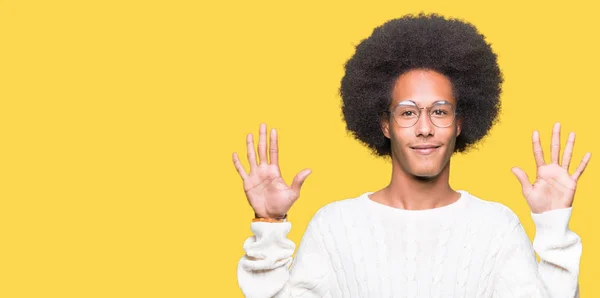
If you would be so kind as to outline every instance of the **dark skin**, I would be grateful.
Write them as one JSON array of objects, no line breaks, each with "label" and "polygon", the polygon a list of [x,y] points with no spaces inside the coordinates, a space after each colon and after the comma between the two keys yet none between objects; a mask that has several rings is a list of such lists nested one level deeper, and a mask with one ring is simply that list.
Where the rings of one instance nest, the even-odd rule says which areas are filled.
[{"label": "dark skin", "polygon": [[[459,117],[450,126],[442,128],[434,126],[424,109],[418,121],[413,127],[401,127],[391,119],[383,118],[381,122],[382,133],[391,140],[392,162],[392,173],[389,185],[369,196],[371,200],[396,208],[411,210],[422,210],[442,207],[456,202],[461,194],[453,190],[449,184],[450,159],[454,150],[455,141],[461,130],[461,125]],[[252,134],[247,135],[247,155],[251,173],[246,172],[235,152],[232,157],[234,165],[243,181],[246,196],[257,217],[276,219],[283,218],[300,195],[301,187],[312,170],[308,169],[301,170],[294,178],[291,185],[287,185],[281,176],[278,157],[279,153],[276,129],[271,129],[269,148],[267,152],[267,129],[264,123],[259,128],[258,161],[256,159]],[[560,147],[560,123],[554,126],[551,144],[551,163],[545,162],[538,131],[533,132],[532,141],[535,161],[537,166],[536,180],[532,185],[525,172],[517,167],[511,168],[522,187],[522,192],[533,213],[543,213],[551,210],[571,207],[573,202],[578,180],[585,169],[591,157],[591,153],[587,153],[573,174],[568,174],[576,134],[571,133],[559,165]],[[444,100],[456,106],[456,100],[453,95],[451,82],[447,77],[435,71],[423,69],[414,69],[399,76],[395,83],[392,95],[391,109],[400,102],[411,100],[420,108],[430,107],[434,102]],[[432,147],[428,149],[417,149],[425,145]]]},{"label": "dark skin", "polygon": [[[392,119],[384,118],[381,125],[383,134],[390,139],[392,148],[392,170],[391,181],[388,186],[370,195],[371,200],[393,207],[410,210],[419,210],[436,208],[450,204],[458,200],[460,194],[452,189],[449,184],[450,158],[454,150],[455,140],[460,133],[460,121],[455,121],[451,126],[442,128],[435,126],[431,121],[426,110],[422,110],[421,115],[415,125],[411,127],[401,127]],[[429,107],[437,101],[444,100],[455,106],[456,101],[453,95],[451,83],[447,77],[434,71],[419,69],[406,72],[398,78],[394,86],[390,108],[393,109],[400,101],[411,100],[419,107]],[[438,146],[434,151],[428,154],[422,154],[414,147],[423,144]]]}]

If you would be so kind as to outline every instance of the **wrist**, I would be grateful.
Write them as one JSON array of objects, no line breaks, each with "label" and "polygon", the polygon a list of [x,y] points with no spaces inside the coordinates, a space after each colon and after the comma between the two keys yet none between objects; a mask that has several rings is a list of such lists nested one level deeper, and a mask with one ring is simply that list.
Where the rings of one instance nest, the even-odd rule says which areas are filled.
[{"label": "wrist", "polygon": [[283,215],[269,216],[261,216],[255,213],[255,217],[253,220],[253,222],[283,222],[287,221],[287,213]]},{"label": "wrist", "polygon": [[279,215],[267,216],[257,215],[259,214],[255,213],[255,218],[259,218],[272,219],[279,220],[287,218],[287,213],[283,215]]}]

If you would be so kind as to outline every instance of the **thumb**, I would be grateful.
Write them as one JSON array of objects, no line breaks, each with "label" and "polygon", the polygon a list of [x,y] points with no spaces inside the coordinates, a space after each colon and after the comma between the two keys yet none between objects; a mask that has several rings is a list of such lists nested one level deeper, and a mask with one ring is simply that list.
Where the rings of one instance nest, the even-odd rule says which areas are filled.
[{"label": "thumb", "polygon": [[311,170],[309,169],[305,169],[298,173],[294,178],[292,182],[291,187],[295,192],[299,194],[301,188],[305,180],[311,172]]},{"label": "thumb", "polygon": [[531,185],[528,176],[525,171],[524,171],[518,167],[513,167],[511,170],[512,172],[516,177],[519,181],[522,187],[523,192],[524,194],[528,194],[532,186]]}]

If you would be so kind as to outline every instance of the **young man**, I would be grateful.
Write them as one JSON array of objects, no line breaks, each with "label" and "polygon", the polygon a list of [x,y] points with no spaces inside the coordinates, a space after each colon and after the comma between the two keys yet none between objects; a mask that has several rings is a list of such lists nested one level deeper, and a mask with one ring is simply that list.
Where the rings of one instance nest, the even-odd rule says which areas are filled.
[{"label": "young man", "polygon": [[[251,133],[247,138],[250,173],[245,171],[237,155],[233,153],[233,162],[243,180],[246,196],[256,215],[250,228],[254,234],[244,242],[245,254],[238,264],[238,281],[243,293],[251,297],[578,297],[579,265],[582,247],[580,237],[568,228],[576,184],[591,157],[588,152],[573,175],[568,173],[575,135],[570,133],[560,165],[560,126],[555,124],[551,145],[551,163],[545,163],[538,133],[533,134],[534,157],[538,167],[535,184],[531,185],[524,171],[515,167],[513,171],[520,182],[536,226],[533,248],[516,215],[504,205],[480,199],[463,190],[453,190],[449,184],[450,157],[455,152],[463,152],[485,136],[496,120],[499,111],[502,76],[492,49],[472,25],[459,20],[421,14],[392,20],[375,29],[370,37],[359,44],[353,57],[347,62],[340,90],[347,129],[377,155],[391,158],[392,170],[390,184],[383,189],[329,204],[320,209],[310,221],[291,266],[295,244],[285,237],[292,226],[285,219],[288,210],[299,197],[300,189],[310,170],[302,170],[288,187],[279,173],[277,135],[274,129],[270,133],[270,163],[267,159],[267,125],[260,125],[257,163]],[[541,263],[537,263],[533,249],[540,255]]]}]

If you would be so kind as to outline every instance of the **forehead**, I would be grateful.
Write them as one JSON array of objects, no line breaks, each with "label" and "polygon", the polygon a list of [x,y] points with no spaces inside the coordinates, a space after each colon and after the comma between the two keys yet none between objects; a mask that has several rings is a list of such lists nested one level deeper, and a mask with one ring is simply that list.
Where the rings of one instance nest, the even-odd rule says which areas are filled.
[{"label": "forehead", "polygon": [[438,101],[447,101],[455,105],[456,101],[454,98],[451,81],[444,75],[432,70],[416,69],[418,70],[412,70],[401,75],[396,79],[392,93],[392,105],[396,105],[400,102],[407,100],[411,100],[420,106],[429,106]]}]

